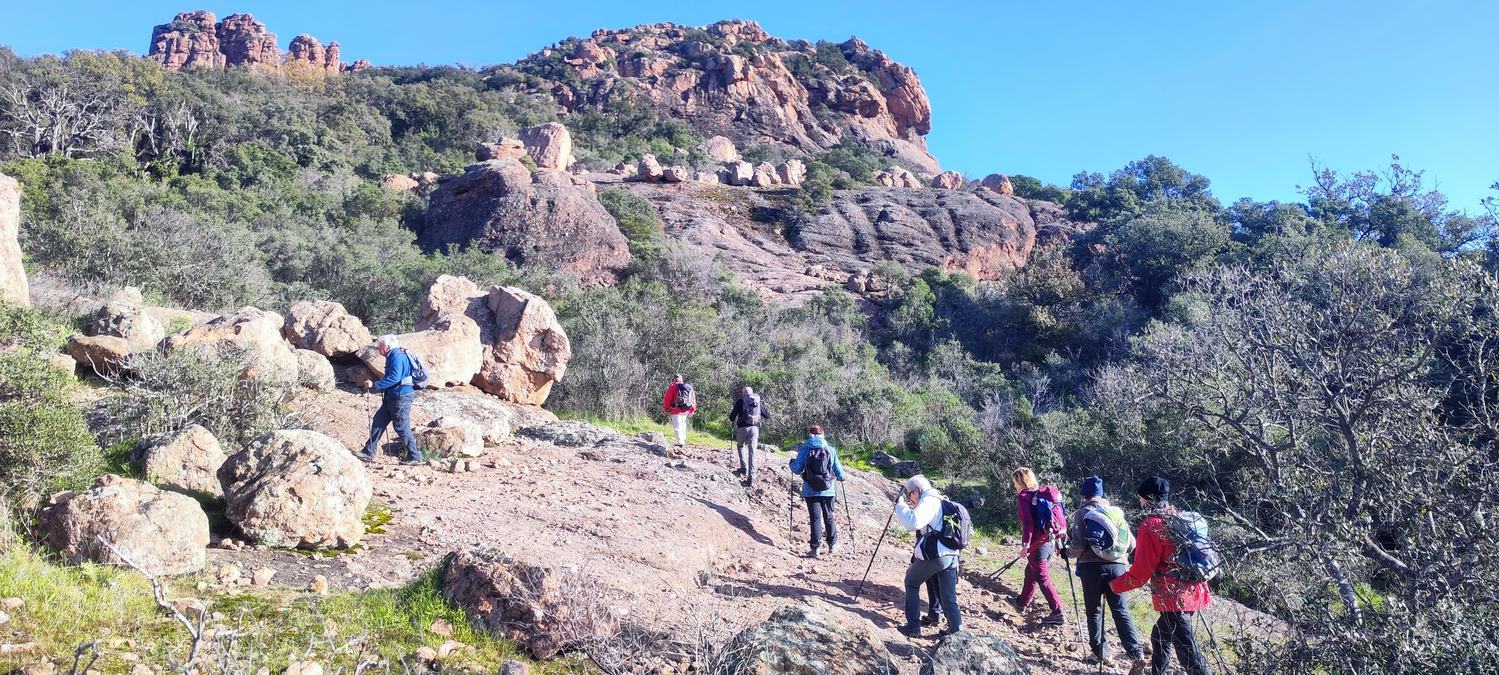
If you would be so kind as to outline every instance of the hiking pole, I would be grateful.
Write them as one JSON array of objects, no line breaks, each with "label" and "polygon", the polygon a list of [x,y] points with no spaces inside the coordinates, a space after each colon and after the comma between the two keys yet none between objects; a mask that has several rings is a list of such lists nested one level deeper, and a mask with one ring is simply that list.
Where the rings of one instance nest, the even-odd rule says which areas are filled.
[{"label": "hiking pole", "polygon": [[893,520],[893,516],[897,505],[901,495],[897,493],[896,501],[892,503],[892,509],[880,537],[878,538],[877,543],[863,577],[854,595],[855,601],[859,598],[862,592],[862,588],[866,581],[879,550]]},{"label": "hiking pole", "polygon": [[1059,549],[1066,568],[1066,572],[1069,584],[1069,590],[1072,596],[1072,602],[1074,609],[1074,621],[1078,626],[1079,637],[1085,649],[1091,647],[1083,633],[1078,606],[1078,599],[1075,587],[1073,581],[1073,567],[1069,559],[1067,547],[1059,545]]},{"label": "hiking pole", "polygon": [[789,489],[788,506],[788,544],[794,552],[795,548],[794,531],[794,523],[796,504],[797,491],[794,485]]},{"label": "hiking pole", "polygon": [[1025,557],[1024,552],[1013,559],[997,571],[989,576],[989,580],[997,580],[1009,569],[1018,562]]},{"label": "hiking pole", "polygon": [[1207,633],[1212,650],[1220,668],[1220,672],[1228,673],[1229,671],[1218,644],[1209,623],[1206,620],[1201,611],[1195,613],[1196,614]]},{"label": "hiking pole", "polygon": [[850,552],[855,552],[854,537],[854,524],[852,520],[847,498],[846,489],[846,485],[842,488],[843,503],[845,508],[845,512],[849,525],[848,531],[849,547]]}]

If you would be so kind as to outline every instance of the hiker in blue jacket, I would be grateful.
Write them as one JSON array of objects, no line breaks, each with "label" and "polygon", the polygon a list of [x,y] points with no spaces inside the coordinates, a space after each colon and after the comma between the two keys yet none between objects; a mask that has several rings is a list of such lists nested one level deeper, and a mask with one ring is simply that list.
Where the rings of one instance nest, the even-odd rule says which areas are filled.
[{"label": "hiker in blue jacket", "polygon": [[421,451],[416,444],[412,429],[411,414],[414,391],[411,361],[405,350],[399,348],[396,336],[386,335],[376,340],[376,347],[381,355],[385,357],[385,376],[375,383],[366,379],[361,385],[366,389],[372,389],[383,393],[381,406],[373,417],[370,434],[362,452],[358,456],[360,460],[369,463],[376,461],[376,454],[387,425],[393,423],[407,451],[401,465],[418,465],[424,461]]},{"label": "hiker in blue jacket", "polygon": [[829,555],[834,552],[837,538],[834,510],[837,490],[834,480],[841,481],[845,479],[836,449],[824,440],[822,427],[813,424],[809,429],[809,438],[798,447],[796,456],[790,463],[790,470],[803,478],[801,493],[806,500],[810,516],[811,536],[808,557],[817,559],[825,528]]}]

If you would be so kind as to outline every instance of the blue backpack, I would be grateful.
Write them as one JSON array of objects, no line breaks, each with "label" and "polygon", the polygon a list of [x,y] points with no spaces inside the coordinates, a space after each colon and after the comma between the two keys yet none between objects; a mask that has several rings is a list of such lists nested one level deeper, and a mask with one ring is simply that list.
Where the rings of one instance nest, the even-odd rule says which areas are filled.
[{"label": "blue backpack", "polygon": [[411,385],[416,389],[423,389],[428,387],[430,383],[428,371],[421,357],[403,348],[401,350],[407,357],[411,367],[411,375],[410,373]]},{"label": "blue backpack", "polygon": [[1039,536],[1039,532],[1049,532],[1056,538],[1065,533],[1066,516],[1061,502],[1053,502],[1044,488],[1039,488],[1034,491],[1031,501],[1032,516],[1034,525]]},{"label": "blue backpack", "polygon": [[1161,513],[1167,536],[1177,549],[1173,566],[1166,571],[1167,575],[1187,583],[1199,583],[1211,580],[1219,574],[1222,564],[1221,558],[1212,541],[1207,521],[1203,516],[1190,510],[1173,513]]}]

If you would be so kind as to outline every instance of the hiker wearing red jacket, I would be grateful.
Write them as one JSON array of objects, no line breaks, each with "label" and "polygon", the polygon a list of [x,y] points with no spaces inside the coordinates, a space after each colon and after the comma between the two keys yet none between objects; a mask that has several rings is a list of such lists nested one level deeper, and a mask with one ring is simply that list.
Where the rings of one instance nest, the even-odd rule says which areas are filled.
[{"label": "hiker wearing red jacket", "polygon": [[672,426],[675,434],[677,447],[686,445],[688,417],[696,412],[696,398],[692,385],[685,383],[682,374],[677,374],[665,392],[663,398],[663,409],[670,417]]},{"label": "hiker wearing red jacket", "polygon": [[[1061,601],[1049,574],[1049,560],[1056,549],[1055,539],[1065,532],[1039,526],[1035,519],[1034,512],[1036,503],[1043,499],[1057,506],[1062,503],[1059,491],[1053,486],[1040,486],[1034,472],[1026,467],[1019,467],[1012,473],[1012,483],[1017,492],[1016,504],[1017,512],[1022,528],[1021,539],[1021,554],[1027,558],[1024,583],[1020,596],[1008,599],[1009,604],[1022,614],[1034,596],[1038,588],[1052,611],[1042,622],[1047,625],[1059,625],[1064,623]],[[1058,517],[1053,528],[1065,528],[1065,520]]]},{"label": "hiker wearing red jacket", "polygon": [[1164,675],[1168,670],[1173,646],[1184,667],[1190,675],[1205,675],[1209,672],[1205,658],[1197,645],[1192,620],[1194,614],[1211,603],[1207,582],[1191,583],[1176,578],[1169,573],[1176,564],[1177,545],[1171,540],[1163,514],[1173,514],[1177,510],[1168,503],[1170,484],[1163,477],[1151,476],[1144,481],[1137,491],[1146,514],[1138,528],[1135,561],[1124,575],[1110,582],[1110,588],[1116,593],[1123,593],[1150,583],[1154,608],[1160,615],[1151,632],[1151,671],[1153,675]]}]

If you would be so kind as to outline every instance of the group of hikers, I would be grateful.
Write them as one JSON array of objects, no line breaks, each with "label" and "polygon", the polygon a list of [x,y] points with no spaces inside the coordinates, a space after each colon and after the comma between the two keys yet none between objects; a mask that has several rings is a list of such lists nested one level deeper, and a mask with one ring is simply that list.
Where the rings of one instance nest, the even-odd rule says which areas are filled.
[{"label": "group of hikers", "polygon": [[[1216,573],[1217,562],[1201,515],[1178,510],[1170,501],[1170,482],[1151,475],[1135,490],[1145,516],[1132,533],[1122,510],[1105,499],[1103,479],[1090,475],[1079,482],[1080,505],[1068,518],[1060,490],[1040,483],[1032,468],[1019,467],[1011,474],[1020,529],[1020,553],[1010,564],[1027,561],[1021,592],[1006,601],[1022,615],[1039,591],[1050,611],[1039,623],[1050,626],[1066,624],[1061,598],[1050,576],[1050,558],[1060,554],[1081,583],[1092,660],[1101,666],[1113,661],[1105,631],[1104,606],[1108,608],[1133,675],[1167,673],[1173,650],[1190,675],[1207,674],[1208,666],[1196,638],[1192,617],[1210,603],[1209,581]],[[917,475],[903,481],[889,520],[916,534],[905,576],[904,623],[897,630],[908,637],[920,637],[923,626],[941,626],[941,637],[962,630],[962,614],[956,598],[961,554],[972,538],[967,508],[943,495],[924,475]],[[838,486],[846,477],[836,449],[825,438],[822,426],[813,424],[788,466],[801,480],[800,494],[808,511],[810,530],[808,558],[835,553],[838,537],[835,513]],[[372,462],[387,425],[394,424],[406,451],[403,465],[423,462],[410,428],[413,392],[427,383],[422,360],[400,348],[394,336],[382,336],[375,345],[386,360],[384,376],[377,381],[363,380],[363,388],[384,393],[360,458]],[[735,472],[747,487],[754,483],[760,424],[771,417],[764,401],[747,385],[738,392],[731,413],[738,464]],[[687,444],[689,418],[698,411],[696,391],[679,373],[663,393],[663,410],[669,417],[678,447]],[[1124,595],[1148,583],[1158,619],[1151,631],[1148,661]],[[922,616],[922,590],[927,594],[927,614]]]}]

